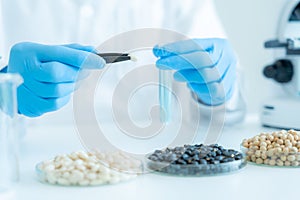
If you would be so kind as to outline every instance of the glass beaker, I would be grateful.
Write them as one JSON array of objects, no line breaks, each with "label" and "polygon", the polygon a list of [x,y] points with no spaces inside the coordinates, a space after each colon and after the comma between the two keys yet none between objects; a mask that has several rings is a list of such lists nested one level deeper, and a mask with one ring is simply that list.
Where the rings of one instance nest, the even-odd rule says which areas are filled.
[{"label": "glass beaker", "polygon": [[17,74],[4,73],[0,73],[0,195],[11,189],[14,184],[19,180],[19,173],[18,152],[19,140],[18,142],[19,134],[19,117],[17,107],[17,88],[23,81],[22,77]]}]

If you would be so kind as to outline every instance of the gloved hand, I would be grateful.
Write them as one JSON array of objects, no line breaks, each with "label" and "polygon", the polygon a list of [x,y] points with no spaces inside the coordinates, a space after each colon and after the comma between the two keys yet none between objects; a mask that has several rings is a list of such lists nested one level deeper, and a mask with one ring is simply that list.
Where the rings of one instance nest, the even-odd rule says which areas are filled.
[{"label": "gloved hand", "polygon": [[63,45],[47,45],[25,42],[14,45],[11,50],[9,61],[7,68],[7,72],[12,73],[20,73],[24,80],[24,83],[17,89],[18,109],[19,113],[23,114],[30,117],[36,117],[48,112],[57,110],[63,106],[69,101],[71,93],[74,91],[76,81],[80,79],[79,72],[81,72],[83,68],[101,68],[105,65],[105,61],[101,57],[89,52],[93,52],[94,48],[89,46],[82,46],[77,44]]},{"label": "gloved hand", "polygon": [[175,81],[186,82],[189,89],[197,95],[198,99],[201,102],[207,105],[220,105],[227,101],[232,95],[236,77],[236,71],[237,59],[228,41],[224,39],[195,39],[193,40],[186,40],[168,44],[161,46],[155,46],[153,52],[155,56],[161,58],[156,62],[157,68],[164,70],[168,70],[172,69],[177,70],[174,74]]}]

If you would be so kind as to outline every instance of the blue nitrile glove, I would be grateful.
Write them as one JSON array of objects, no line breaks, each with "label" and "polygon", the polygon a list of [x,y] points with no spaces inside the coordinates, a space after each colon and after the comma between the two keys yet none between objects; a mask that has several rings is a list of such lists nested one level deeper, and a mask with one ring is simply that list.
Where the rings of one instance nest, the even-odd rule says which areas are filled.
[{"label": "blue nitrile glove", "polygon": [[57,110],[63,106],[69,101],[71,94],[75,88],[76,81],[80,79],[78,76],[82,68],[96,68],[98,69],[104,67],[105,62],[101,57],[89,52],[93,52],[94,48],[90,46],[82,46],[77,44],[61,45],[47,45],[25,42],[14,45],[11,50],[9,61],[7,68],[7,73],[20,73],[24,80],[24,83],[19,87],[17,92],[18,106],[18,112],[30,117],[36,117],[48,112]]},{"label": "blue nitrile glove", "polygon": [[236,77],[236,71],[237,59],[235,54],[228,41],[224,39],[197,39],[180,41],[160,46],[160,45],[155,46],[153,50],[154,56],[161,58],[156,62],[157,68],[164,70],[173,69],[177,71],[174,74],[174,79],[181,82],[186,82],[189,89],[197,95],[199,101],[207,105],[220,105],[227,101],[232,95]]}]

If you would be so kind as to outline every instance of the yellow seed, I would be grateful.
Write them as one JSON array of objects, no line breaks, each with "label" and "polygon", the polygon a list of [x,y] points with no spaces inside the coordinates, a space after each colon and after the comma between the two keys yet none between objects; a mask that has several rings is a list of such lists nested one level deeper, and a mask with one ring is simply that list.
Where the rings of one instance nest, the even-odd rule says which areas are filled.
[{"label": "yellow seed", "polygon": [[298,148],[294,147],[292,147],[291,149],[290,147],[290,152],[293,153],[297,153],[298,152]]},{"label": "yellow seed", "polygon": [[299,162],[297,161],[293,161],[291,165],[294,166],[299,166]]},{"label": "yellow seed", "polygon": [[269,165],[274,166],[276,163],[276,161],[274,160],[270,160],[269,163]]},{"label": "yellow seed", "polygon": [[276,148],[280,147],[280,144],[274,144],[275,149]]},{"label": "yellow seed", "polygon": [[268,154],[266,155],[270,157],[274,155],[274,149],[269,149],[271,150],[268,150],[266,154]]},{"label": "yellow seed", "polygon": [[250,156],[246,156],[246,160],[249,161],[251,161],[251,157]]},{"label": "yellow seed", "polygon": [[282,160],[278,159],[277,161],[276,159],[276,165],[281,166],[285,165],[284,164]]},{"label": "yellow seed", "polygon": [[252,149],[254,150],[258,150],[260,148],[257,146],[253,146]]},{"label": "yellow seed", "polygon": [[294,141],[294,136],[290,134],[287,136],[287,139],[291,140],[289,141]]},{"label": "yellow seed", "polygon": [[285,140],[284,141],[285,146],[287,144],[291,144],[291,141],[289,139],[287,139]]},{"label": "yellow seed", "polygon": [[271,160],[275,160],[279,157],[275,155],[274,155],[272,157],[271,155]]},{"label": "yellow seed", "polygon": [[299,140],[299,136],[298,135],[294,135],[294,140],[297,141]]},{"label": "yellow seed", "polygon": [[265,165],[268,165],[270,160],[269,159],[265,159],[264,162]]},{"label": "yellow seed", "polygon": [[274,136],[273,135],[269,135],[268,138],[268,139],[271,143],[274,139]]},{"label": "yellow seed", "polygon": [[285,134],[283,134],[282,139],[285,140],[287,139],[287,135]]},{"label": "yellow seed", "polygon": [[257,157],[260,157],[261,155],[261,151],[259,150],[258,149],[255,153],[256,158]]},{"label": "yellow seed", "polygon": [[282,145],[283,144],[283,140],[282,139],[278,139],[280,140],[277,140],[277,144]]},{"label": "yellow seed", "polygon": [[265,142],[261,142],[260,145],[260,147],[266,147],[267,145],[267,143]]},{"label": "yellow seed", "polygon": [[295,155],[289,155],[287,158],[288,161],[295,161],[296,159]]},{"label": "yellow seed", "polygon": [[290,166],[291,164],[291,162],[289,161],[285,161],[284,164],[286,166]]},{"label": "yellow seed", "polygon": [[267,151],[267,148],[265,146],[261,146],[260,149],[262,151]]},{"label": "yellow seed", "polygon": [[287,147],[286,146],[283,150],[284,155],[288,155],[289,153],[289,148]]},{"label": "yellow seed", "polygon": [[266,140],[266,136],[265,135],[261,135],[263,136],[260,136],[259,140],[261,141],[265,141]]},{"label": "yellow seed", "polygon": [[256,160],[256,164],[262,164],[263,162],[264,161],[260,158],[257,158]]},{"label": "yellow seed", "polygon": [[286,161],[286,159],[287,159],[285,155],[281,155],[283,156],[280,156],[280,158],[282,161]]},{"label": "yellow seed", "polygon": [[242,146],[246,147],[247,149],[249,146],[249,144],[247,142],[243,142]]}]

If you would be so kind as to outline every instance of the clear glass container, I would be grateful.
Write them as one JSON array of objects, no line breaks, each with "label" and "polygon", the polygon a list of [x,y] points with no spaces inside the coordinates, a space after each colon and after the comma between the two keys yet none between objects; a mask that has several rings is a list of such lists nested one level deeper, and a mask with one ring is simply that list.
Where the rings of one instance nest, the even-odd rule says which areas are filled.
[{"label": "clear glass container", "polygon": [[19,117],[17,107],[17,87],[24,81],[19,74],[0,73],[0,137],[0,196],[11,189],[15,183],[19,180],[19,170],[18,151],[19,141],[18,139],[20,134],[19,131]]},{"label": "clear glass container", "polygon": [[162,173],[167,175],[182,176],[213,176],[222,174],[226,174],[236,172],[245,167],[247,162],[246,163],[245,155],[241,160],[237,160],[225,163],[213,164],[196,164],[198,165],[191,164],[181,165],[177,164],[173,164],[166,162],[159,162],[150,160],[147,155],[146,159],[146,163],[147,169],[156,172]]},{"label": "clear glass container", "polygon": [[300,167],[300,152],[294,152],[296,153],[288,152],[287,153],[281,152],[276,152],[276,150],[271,151],[267,152],[263,155],[264,154],[257,155],[256,152],[257,149],[252,148],[248,148],[244,147],[241,143],[241,150],[245,157],[248,162],[254,165],[270,167],[298,168]]},{"label": "clear glass container", "polygon": [[[58,179],[62,178],[59,171],[53,172],[50,174],[45,171],[42,169],[43,163],[44,162],[41,162],[36,165],[35,170],[38,180],[42,183],[54,185],[78,187],[93,186],[107,185],[120,183],[123,182],[132,180],[137,177],[137,174],[134,174],[116,171],[112,169],[106,169],[111,171],[110,175],[108,175],[107,180],[103,181],[98,181],[94,183],[86,183],[84,184],[72,183],[68,181],[63,182]],[[53,180],[53,177],[57,177],[55,178]]]}]

